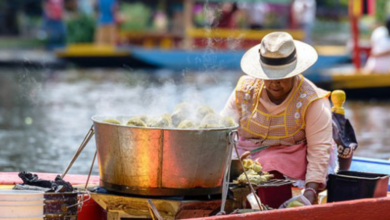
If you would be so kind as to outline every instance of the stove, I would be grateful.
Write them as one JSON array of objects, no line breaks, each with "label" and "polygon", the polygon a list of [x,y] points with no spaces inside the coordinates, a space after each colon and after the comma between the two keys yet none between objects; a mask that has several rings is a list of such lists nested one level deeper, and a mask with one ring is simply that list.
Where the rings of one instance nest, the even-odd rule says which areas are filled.
[{"label": "stove", "polygon": [[190,196],[150,197],[134,195],[120,194],[107,191],[103,188],[100,188],[91,193],[93,200],[99,204],[103,209],[107,211],[107,220],[119,220],[123,218],[139,219],[152,218],[149,206],[148,205],[148,200],[150,200],[164,220],[204,217],[214,215],[220,211],[221,201],[221,195]]}]

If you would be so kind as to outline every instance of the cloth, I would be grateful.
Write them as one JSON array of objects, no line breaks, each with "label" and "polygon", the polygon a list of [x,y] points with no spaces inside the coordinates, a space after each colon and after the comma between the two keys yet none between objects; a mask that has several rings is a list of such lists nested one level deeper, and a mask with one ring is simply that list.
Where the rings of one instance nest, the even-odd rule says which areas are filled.
[{"label": "cloth", "polygon": [[267,13],[268,13],[270,9],[268,5],[268,3],[260,2],[252,3],[248,2],[244,2],[239,4],[239,8],[247,11],[250,17],[249,19],[251,26],[255,26],[262,27],[264,24],[266,20]]},{"label": "cloth", "polygon": [[47,49],[51,50],[54,49],[60,48],[65,46],[66,40],[66,27],[65,23],[61,20],[44,19],[44,29],[47,35]]},{"label": "cloth", "polygon": [[44,14],[46,19],[49,20],[58,21],[62,20],[63,14],[64,3],[63,0],[46,0],[44,4]]},{"label": "cloth", "polygon": [[115,16],[114,12],[115,8],[114,8],[117,3],[117,0],[99,0],[98,3],[98,8],[99,12],[98,23],[101,24],[113,24],[115,21]]},{"label": "cloth", "polygon": [[71,184],[70,183],[63,180],[60,176],[61,175],[57,175],[54,181],[39,179],[37,174],[28,173],[23,171],[18,174],[18,175],[23,181],[24,185],[41,187],[51,189],[47,191],[50,192],[73,192],[73,188]]},{"label": "cloth", "polygon": [[[387,28],[383,26],[376,28],[373,32],[371,36],[371,48],[372,46],[371,53],[374,54],[378,54],[390,51],[390,37]],[[388,62],[390,59],[390,55],[383,55],[385,56],[376,57],[370,56],[367,61],[365,66],[364,69],[366,72],[383,73],[388,73],[390,70],[390,63]]]},{"label": "cloth", "polygon": [[93,1],[91,0],[79,0],[78,3],[78,7],[80,11],[84,14],[88,15],[89,16],[93,15]]},{"label": "cloth", "polygon": [[370,39],[372,46],[372,53],[381,53],[386,51],[389,50],[390,46],[390,39],[388,31],[386,27],[382,26],[378,27],[372,32],[371,39]]},{"label": "cloth", "polygon": [[335,113],[333,113],[333,138],[335,141],[337,145],[338,150],[338,154],[341,158],[348,159],[346,158],[351,158],[353,153],[356,149],[358,145],[355,133],[353,128],[348,119],[346,119],[344,115]]},{"label": "cloth", "polygon": [[[330,109],[330,101],[326,98],[322,98],[311,103],[307,109],[305,117],[305,128],[307,148],[307,166],[305,178],[306,182],[313,182],[322,184],[324,187],[326,184],[326,179],[328,172],[328,167],[335,163],[330,162],[330,155],[332,151],[332,117]],[[271,102],[266,91],[262,91],[260,101],[269,114],[276,115],[282,113],[287,106],[287,102],[285,101],[278,105]],[[239,121],[240,116],[236,106],[236,94],[234,90],[220,115],[233,117],[237,121]],[[237,146],[248,145],[251,141],[254,148],[260,147],[256,141],[257,140],[244,140],[240,139]],[[291,94],[285,99],[288,100]],[[295,88],[297,86],[297,82],[294,85]],[[278,162],[283,162],[282,160],[278,160]],[[272,150],[272,146],[268,149]]]},{"label": "cloth", "polygon": [[[296,145],[290,146],[273,146],[260,151],[253,154],[251,154],[252,158],[261,163],[264,171],[268,172],[273,171],[277,171],[291,178],[296,179],[305,179],[307,165],[307,161],[306,157],[307,147],[306,143],[301,143]],[[242,141],[239,148],[242,150],[250,150],[253,148],[249,146],[243,144],[249,142],[245,141]],[[283,161],[282,163],[279,161]]]},{"label": "cloth", "polygon": [[295,0],[293,3],[292,8],[292,12],[293,10],[294,17],[299,25],[313,23],[315,20],[316,8],[316,4],[315,0]]},{"label": "cloth", "polygon": [[[238,130],[239,135],[247,139],[252,139],[264,145],[269,145],[273,146],[282,145],[294,145],[306,139],[306,134],[304,129],[305,125],[305,120],[306,111],[311,103],[323,97],[328,97],[331,93],[318,88],[301,75],[295,77],[292,83],[296,85],[288,94],[288,99],[284,99],[285,106],[281,113],[276,115],[270,114],[268,110],[264,107],[261,98],[263,90],[266,86],[263,80],[254,78],[249,76],[245,76],[241,77],[236,86],[236,106],[240,115],[240,126]],[[264,92],[268,91],[267,88]]]},{"label": "cloth", "polygon": [[316,11],[316,4],[315,0],[295,0],[293,3],[292,7],[293,17],[294,18],[296,22],[298,27],[304,29],[305,33],[304,42],[311,44],[312,42],[312,30],[315,19]]}]

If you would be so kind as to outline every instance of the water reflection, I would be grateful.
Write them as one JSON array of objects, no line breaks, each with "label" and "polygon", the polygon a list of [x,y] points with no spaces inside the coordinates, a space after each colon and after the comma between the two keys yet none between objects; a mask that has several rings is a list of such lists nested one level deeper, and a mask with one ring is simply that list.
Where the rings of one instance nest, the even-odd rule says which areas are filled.
[{"label": "water reflection", "polygon": [[[205,73],[158,71],[134,71],[130,69],[94,70],[80,70],[52,71],[44,69],[0,69],[0,171],[21,171],[52,172],[59,173],[63,171],[71,159],[92,124],[90,117],[97,114],[130,115],[137,115],[144,114],[153,115],[172,111],[176,103],[185,100],[207,104],[217,110],[222,108],[241,74],[237,72],[213,72]],[[390,103],[347,102],[347,115],[355,127],[359,143],[359,148],[355,155],[386,159],[390,157],[390,149],[388,149],[390,131],[387,127],[390,121],[389,111]],[[87,174],[95,151],[94,139],[88,145],[69,173]],[[98,174],[97,162],[95,163],[93,174]]]},{"label": "water reflection", "polygon": [[359,149],[357,150],[356,155],[360,156],[377,158],[388,159],[390,158],[390,150],[388,147],[390,144],[390,139],[388,138],[390,135],[390,130],[388,126],[390,123],[390,116],[388,113],[390,109],[390,103],[386,102],[349,102],[347,106],[347,110],[346,115],[350,118],[351,122],[355,129],[357,136],[359,145]]},{"label": "water reflection", "polygon": [[[70,160],[92,124],[90,117],[97,114],[130,115],[146,114],[150,115],[159,114],[172,111],[176,103],[185,100],[205,103],[216,109],[221,109],[238,79],[239,75],[233,72],[196,74],[188,72],[180,72],[160,71],[154,72],[125,70],[69,70],[65,71],[13,70],[6,70],[2,69],[0,77],[0,136],[1,140],[0,163],[0,171],[17,171],[26,170],[31,171],[62,172]],[[92,160],[95,146],[92,140],[72,168],[70,173],[87,173]],[[94,173],[99,172],[95,166]]]}]

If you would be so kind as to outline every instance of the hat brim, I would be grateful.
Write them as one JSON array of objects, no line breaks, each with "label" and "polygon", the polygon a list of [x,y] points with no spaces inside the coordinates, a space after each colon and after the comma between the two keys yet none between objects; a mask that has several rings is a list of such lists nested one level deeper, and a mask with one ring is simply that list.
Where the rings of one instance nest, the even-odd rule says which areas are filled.
[{"label": "hat brim", "polygon": [[251,76],[262,79],[270,80],[283,79],[292,77],[304,72],[306,70],[316,62],[318,58],[318,54],[313,47],[307,44],[300,41],[294,40],[297,55],[297,59],[293,63],[285,65],[278,66],[274,66],[262,64],[260,60],[259,50],[261,43],[249,49],[243,56],[241,60],[241,68],[243,72]]}]

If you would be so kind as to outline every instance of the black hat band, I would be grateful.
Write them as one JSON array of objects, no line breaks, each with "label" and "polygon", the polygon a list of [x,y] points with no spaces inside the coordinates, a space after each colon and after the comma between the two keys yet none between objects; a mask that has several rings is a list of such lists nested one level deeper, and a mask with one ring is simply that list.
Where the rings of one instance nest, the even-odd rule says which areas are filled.
[{"label": "black hat band", "polygon": [[296,50],[294,49],[292,53],[289,56],[281,58],[269,58],[265,57],[260,54],[260,59],[262,63],[269,65],[277,66],[280,65],[284,65],[289,64],[295,61],[296,59]]}]

